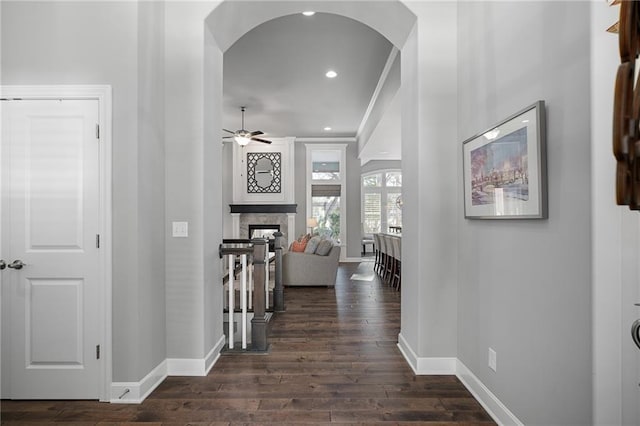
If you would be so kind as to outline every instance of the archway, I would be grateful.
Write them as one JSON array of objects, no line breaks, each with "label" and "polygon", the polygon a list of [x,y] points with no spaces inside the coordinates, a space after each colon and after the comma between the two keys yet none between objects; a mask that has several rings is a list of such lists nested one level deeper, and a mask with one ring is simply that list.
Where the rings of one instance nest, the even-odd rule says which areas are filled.
[{"label": "archway", "polygon": [[[403,55],[403,47],[413,44],[406,41],[411,37],[416,37],[416,32],[412,30],[416,23],[416,17],[400,2],[265,2],[253,1],[249,2],[225,1],[213,10],[205,22],[205,54],[204,69],[205,83],[204,88],[205,116],[213,118],[204,122],[206,135],[216,135],[222,127],[222,70],[224,52],[245,34],[263,23],[279,17],[311,10],[345,16],[369,26],[384,36],[397,48],[401,51],[403,78],[402,89],[403,93],[416,93],[418,85],[417,58],[410,54]],[[417,134],[416,121],[406,115],[403,119],[403,129],[411,129],[402,134]],[[404,101],[410,106],[404,110],[418,111],[417,98],[410,96],[404,96]],[[402,144],[415,143],[415,140],[407,141],[402,140]],[[208,179],[212,184],[215,179]],[[218,179],[218,187],[222,180]],[[390,15],[396,19],[389,19]]]}]

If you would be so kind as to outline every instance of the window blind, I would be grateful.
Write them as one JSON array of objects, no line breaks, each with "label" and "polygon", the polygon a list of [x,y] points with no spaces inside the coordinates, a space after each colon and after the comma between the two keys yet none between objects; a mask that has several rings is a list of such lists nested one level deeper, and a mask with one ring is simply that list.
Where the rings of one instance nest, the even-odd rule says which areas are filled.
[{"label": "window blind", "polygon": [[312,197],[335,197],[333,196],[339,197],[341,194],[341,185],[332,185],[326,184],[324,185],[312,185]]}]

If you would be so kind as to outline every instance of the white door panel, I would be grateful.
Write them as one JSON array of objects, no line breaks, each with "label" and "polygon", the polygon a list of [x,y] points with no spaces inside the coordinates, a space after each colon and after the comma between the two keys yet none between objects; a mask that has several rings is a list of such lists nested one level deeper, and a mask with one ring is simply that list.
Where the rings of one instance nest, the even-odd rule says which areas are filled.
[{"label": "white door panel", "polygon": [[27,226],[27,251],[45,250],[77,250],[82,248],[83,216],[83,144],[83,117],[41,117],[30,120],[31,138],[26,159],[30,162],[26,166]]},{"label": "white door panel", "polygon": [[3,198],[6,228],[3,232],[3,255],[11,262],[18,259],[27,264],[23,268],[3,271],[3,298],[9,297],[8,312],[3,312],[3,332],[8,331],[11,350],[7,352],[3,344],[3,357],[9,356],[10,373],[2,375],[4,397],[19,399],[97,399],[100,395],[100,367],[96,347],[100,344],[99,297],[99,250],[96,246],[96,235],[99,231],[99,144],[96,133],[98,118],[98,100],[27,100],[3,102],[3,188],[9,196]]},{"label": "white door panel", "polygon": [[[83,279],[33,279],[26,282],[25,309],[25,356],[27,368],[42,368],[62,366],[80,368],[83,364],[83,303]],[[54,336],[51,332],[52,329],[57,330]]]}]

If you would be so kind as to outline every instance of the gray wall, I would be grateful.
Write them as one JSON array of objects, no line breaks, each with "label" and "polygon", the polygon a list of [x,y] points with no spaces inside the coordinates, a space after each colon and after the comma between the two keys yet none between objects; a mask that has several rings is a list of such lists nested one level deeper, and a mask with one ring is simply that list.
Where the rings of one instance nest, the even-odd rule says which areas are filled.
[{"label": "gray wall", "polygon": [[290,237],[290,241],[307,232],[306,223],[306,150],[305,143],[299,142],[294,142],[294,154],[295,172],[294,193],[295,201],[297,204],[297,210],[295,226],[295,232]]},{"label": "gray wall", "polygon": [[[155,305],[164,299],[163,274],[158,273],[156,266],[164,261],[164,228],[162,212],[164,186],[163,134],[159,127],[163,116],[156,102],[162,102],[162,75],[153,71],[161,55],[161,45],[157,39],[162,29],[154,26],[162,21],[161,13],[156,7],[142,6],[155,13],[138,22],[138,3],[122,2],[112,3],[2,2],[2,84],[50,85],[57,84],[110,84],[113,88],[113,352],[113,381],[136,381],[142,378],[165,356],[163,307]],[[141,77],[147,86],[138,85]]]},{"label": "gray wall", "polygon": [[403,225],[402,252],[403,278],[401,297],[402,302],[400,344],[406,344],[416,357],[425,359],[429,371],[439,370],[442,358],[454,363],[457,351],[457,225],[458,193],[456,161],[460,152],[457,135],[457,81],[455,71],[457,66],[456,43],[457,2],[412,2],[406,4],[417,17],[417,23],[401,52],[402,102],[402,119]]},{"label": "gray wall", "polygon": [[347,179],[346,186],[347,196],[346,200],[347,214],[346,222],[347,224],[347,258],[359,258],[361,255],[361,242],[362,238],[361,231],[361,171],[360,161],[357,157],[358,153],[358,148],[356,143],[349,143],[346,151],[347,171]]},{"label": "gray wall", "polygon": [[[547,102],[549,209],[549,220],[475,221],[462,219],[462,199],[460,195],[459,253],[458,358],[525,424],[568,424],[583,425],[591,423],[591,237],[589,124],[590,120],[589,2],[470,2],[460,4],[458,16],[458,134],[462,141],[541,98]],[[497,351],[497,373],[487,367],[489,346]]]},{"label": "gray wall", "polygon": [[139,264],[138,277],[139,310],[142,314],[138,318],[138,333],[139,369],[137,375],[150,371],[166,358],[166,337],[164,325],[166,319],[165,298],[165,278],[164,269],[158,266],[164,262],[165,250],[165,171],[164,86],[165,82],[164,69],[164,5],[160,2],[140,2],[138,13],[138,184],[138,260]]},{"label": "gray wall", "polygon": [[220,79],[222,56],[203,22],[213,6],[205,2],[166,2],[165,63],[166,99],[165,110],[167,186],[165,205],[168,231],[172,221],[189,221],[189,238],[171,238],[167,239],[165,260],[167,321],[167,358],[201,359],[209,353],[213,345],[222,335],[222,291],[217,291],[221,276],[220,262],[216,254],[217,246],[221,242],[222,216],[221,159],[223,150],[219,143],[219,130],[222,126],[216,119],[222,101]]},{"label": "gray wall", "polygon": [[225,143],[223,146],[222,157],[222,180],[223,202],[223,212],[227,214],[223,214],[223,234],[225,238],[231,238],[233,231],[231,214],[228,214],[230,210],[228,206],[233,203],[233,175],[232,171],[233,159],[233,147],[231,143]]},{"label": "gray wall", "polygon": [[203,168],[203,184],[201,188],[203,201],[203,221],[204,303],[203,357],[208,357],[207,362],[212,362],[219,353],[210,353],[218,344],[224,344],[222,315],[223,309],[223,293],[220,287],[222,280],[221,262],[218,253],[219,245],[222,241],[224,220],[228,207],[222,185],[224,181],[221,175],[224,171],[223,162],[223,148],[220,142],[223,89],[223,54],[217,45],[211,32],[205,29],[205,75],[203,92],[205,97],[204,106],[204,117],[219,117],[219,119],[211,118],[205,120],[201,163]]},{"label": "gray wall", "polygon": [[[347,143],[346,156],[347,167],[346,196],[343,200],[346,205],[347,214],[346,223],[347,228],[346,239],[347,248],[346,257],[361,257],[361,230],[360,225],[361,219],[360,180],[360,163],[357,157],[357,143]],[[295,232],[290,239],[298,236],[307,232],[306,223],[307,214],[306,209],[306,186],[307,182],[306,169],[306,144],[312,144],[309,142],[294,142],[295,172],[295,201],[297,205],[296,226]],[[331,144],[334,142],[319,142],[319,144]]]}]

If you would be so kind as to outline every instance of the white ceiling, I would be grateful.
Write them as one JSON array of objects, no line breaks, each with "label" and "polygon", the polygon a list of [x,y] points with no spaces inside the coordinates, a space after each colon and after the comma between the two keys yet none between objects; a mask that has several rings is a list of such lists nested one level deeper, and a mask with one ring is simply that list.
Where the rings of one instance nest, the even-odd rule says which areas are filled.
[{"label": "white ceiling", "polygon": [[[246,34],[224,53],[224,127],[234,131],[241,128],[240,106],[246,106],[245,125],[246,130],[263,130],[265,138],[290,136],[308,138],[355,137],[392,48],[388,40],[369,27],[351,19],[333,14],[316,13],[312,18],[298,14],[286,16],[264,23]],[[335,79],[329,79],[324,75],[331,68],[339,74]],[[326,125],[332,127],[331,131],[323,130]]]}]

